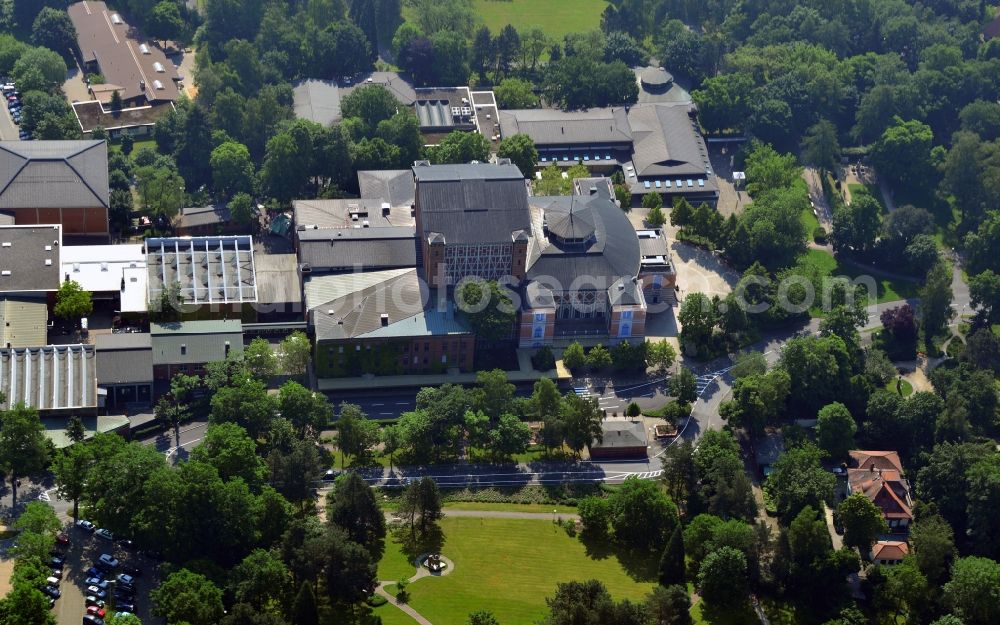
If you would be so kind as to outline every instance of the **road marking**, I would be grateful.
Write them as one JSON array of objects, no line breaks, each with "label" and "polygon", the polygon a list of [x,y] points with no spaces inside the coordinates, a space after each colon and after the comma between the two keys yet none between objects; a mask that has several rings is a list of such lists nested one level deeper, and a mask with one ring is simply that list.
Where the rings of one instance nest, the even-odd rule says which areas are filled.
[{"label": "road marking", "polygon": [[404,406],[409,405],[410,402],[397,402],[396,405],[399,406]]},{"label": "road marking", "polygon": [[382,403],[376,403],[372,404],[373,407],[377,407],[384,406],[384,404]]}]

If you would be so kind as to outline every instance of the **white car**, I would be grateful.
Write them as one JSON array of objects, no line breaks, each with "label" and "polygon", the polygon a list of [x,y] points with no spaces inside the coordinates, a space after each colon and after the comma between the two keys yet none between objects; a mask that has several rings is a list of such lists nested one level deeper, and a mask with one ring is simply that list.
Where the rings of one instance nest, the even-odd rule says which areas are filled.
[{"label": "white car", "polygon": [[53,576],[49,576],[46,580],[46,584],[50,586],[57,587],[58,587],[60,583],[60,579],[57,577]]}]

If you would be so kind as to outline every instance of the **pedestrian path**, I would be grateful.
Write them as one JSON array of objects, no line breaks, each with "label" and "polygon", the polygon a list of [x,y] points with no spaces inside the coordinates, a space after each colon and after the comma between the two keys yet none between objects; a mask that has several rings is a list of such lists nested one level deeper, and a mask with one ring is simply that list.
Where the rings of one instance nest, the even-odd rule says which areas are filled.
[{"label": "pedestrian path", "polygon": [[[432,623],[409,605],[405,603],[400,602],[386,590],[386,586],[397,584],[397,580],[380,581],[375,591],[379,595],[386,599],[389,603],[399,609],[412,618],[421,625],[432,625]],[[440,577],[448,575],[454,570],[454,563],[448,558],[441,556],[441,560],[446,565],[444,569],[438,573],[434,573],[419,564],[427,557],[428,554],[422,554],[414,560],[415,574],[408,579],[406,583],[411,583],[426,577]]]}]

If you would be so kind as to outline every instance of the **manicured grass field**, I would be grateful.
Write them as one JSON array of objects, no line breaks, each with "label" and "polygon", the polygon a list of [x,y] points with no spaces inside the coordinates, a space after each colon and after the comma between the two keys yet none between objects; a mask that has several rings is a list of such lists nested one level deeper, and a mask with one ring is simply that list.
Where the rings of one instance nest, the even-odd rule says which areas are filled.
[{"label": "manicured grass field", "polygon": [[[154,139],[143,139],[134,141],[132,155],[136,153],[141,149],[145,147],[156,150],[156,143]],[[120,141],[109,143],[109,148],[112,152],[121,150],[121,145]]]},{"label": "manicured grass field", "polygon": [[[799,267],[810,267],[821,276],[843,276],[853,279],[866,274],[863,267],[847,263],[841,263],[829,253],[822,250],[808,249],[799,259]],[[877,287],[877,304],[915,297],[919,286],[914,282],[894,279],[872,275]],[[812,316],[822,316],[819,307],[822,302],[818,293],[816,305],[809,311]]]},{"label": "manicured grass field", "polygon": [[[898,392],[903,398],[907,397],[913,393],[912,385],[906,380],[901,380],[900,387]],[[886,385],[886,390],[893,393],[897,393],[897,380],[892,378]]]},{"label": "manicured grass field", "polygon": [[601,14],[607,5],[607,0],[474,0],[474,6],[477,14],[487,27],[495,34],[509,23],[521,32],[533,26],[540,26],[550,38],[561,41],[567,33],[582,32],[599,27]]},{"label": "manicured grass field", "polygon": [[[655,586],[651,578],[656,567],[644,562],[640,573],[630,574],[622,563],[628,561],[602,549],[600,555],[588,554],[588,549],[578,538],[567,535],[566,531],[547,520],[536,520],[446,517],[439,523],[446,540],[441,553],[456,563],[451,575],[438,578],[423,578],[409,585],[411,606],[436,625],[464,625],[469,612],[479,609],[490,609],[501,623],[536,623],[546,614],[545,598],[552,595],[558,582],[595,578],[601,580],[616,599],[640,600]],[[394,580],[414,572],[397,544],[390,539],[386,545],[386,553],[379,565],[379,577],[383,580]]]},{"label": "manicured grass field", "polygon": [[816,216],[812,213],[812,208],[806,207],[802,212],[800,216],[800,220],[805,230],[807,238],[811,240],[813,238],[813,234],[816,228],[820,226],[820,223]]},{"label": "manicured grass field", "polygon": [[873,184],[866,185],[858,183],[851,183],[847,185],[852,197],[852,198],[862,193],[866,192],[876,199],[882,208],[882,212],[887,212],[887,210],[883,200],[881,192],[878,186]]}]

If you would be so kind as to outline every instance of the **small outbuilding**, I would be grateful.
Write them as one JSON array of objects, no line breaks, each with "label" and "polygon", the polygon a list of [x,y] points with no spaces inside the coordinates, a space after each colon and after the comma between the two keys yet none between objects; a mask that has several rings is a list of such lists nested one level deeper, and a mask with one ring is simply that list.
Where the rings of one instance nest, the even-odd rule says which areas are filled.
[{"label": "small outbuilding", "polygon": [[602,424],[602,440],[593,442],[590,447],[590,455],[593,460],[647,458],[648,442],[644,423],[640,421],[616,420],[605,420]]}]

